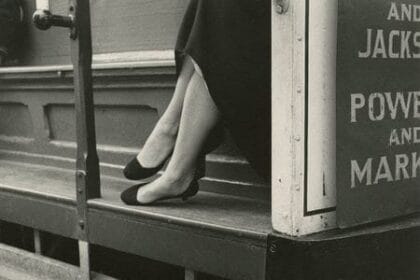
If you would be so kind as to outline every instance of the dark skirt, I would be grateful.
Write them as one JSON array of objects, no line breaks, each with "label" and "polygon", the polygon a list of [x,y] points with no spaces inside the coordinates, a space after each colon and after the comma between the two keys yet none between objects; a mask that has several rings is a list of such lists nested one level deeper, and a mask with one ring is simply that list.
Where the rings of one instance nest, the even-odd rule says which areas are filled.
[{"label": "dark skirt", "polygon": [[187,55],[191,56],[201,69],[210,93],[222,116],[223,123],[231,133],[236,144],[250,163],[260,175],[266,179],[270,178],[271,154],[271,97],[271,59],[270,0],[191,0],[180,29],[175,50],[178,74],[182,65],[183,58]]}]

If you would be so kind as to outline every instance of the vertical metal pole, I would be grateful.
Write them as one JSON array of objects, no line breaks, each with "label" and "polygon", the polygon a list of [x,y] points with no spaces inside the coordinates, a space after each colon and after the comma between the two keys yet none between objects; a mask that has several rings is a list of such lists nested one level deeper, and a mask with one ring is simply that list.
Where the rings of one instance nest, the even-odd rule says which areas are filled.
[{"label": "vertical metal pole", "polygon": [[89,0],[69,0],[69,16],[54,15],[49,11],[40,8],[33,14],[33,20],[35,24],[39,29],[44,30],[48,29],[52,26],[70,27],[71,51],[74,74],[75,107],[76,115],[77,154],[76,169],[77,208],[79,221],[77,231],[79,241],[81,272],[80,279],[90,279],[88,231],[88,199],[100,198],[100,187],[99,162],[96,147],[96,142],[94,112],[92,77],[92,47],[91,36],[90,7]]},{"label": "vertical metal pole", "polygon": [[91,34],[90,11],[90,5],[88,0],[69,0],[69,9],[70,15],[74,20],[74,25],[70,32],[71,42],[71,49],[74,72],[75,105],[76,117],[77,150],[76,169],[77,206],[79,221],[79,226],[78,231],[79,235],[80,273],[80,278],[86,280],[90,279],[90,268],[88,234],[88,209],[87,200],[100,197],[100,187],[99,162],[96,147],[96,142],[94,112],[92,77],[92,49]]},{"label": "vertical metal pole", "polygon": [[96,142],[93,98],[92,75],[91,71],[92,57],[91,27],[90,20],[90,8],[89,1],[85,0],[69,0],[70,16],[74,17],[74,27],[71,36],[71,49],[74,72],[75,105],[76,115],[77,149],[76,174],[76,178],[77,198],[81,239],[87,241],[87,200],[100,197],[99,162],[96,149]]}]

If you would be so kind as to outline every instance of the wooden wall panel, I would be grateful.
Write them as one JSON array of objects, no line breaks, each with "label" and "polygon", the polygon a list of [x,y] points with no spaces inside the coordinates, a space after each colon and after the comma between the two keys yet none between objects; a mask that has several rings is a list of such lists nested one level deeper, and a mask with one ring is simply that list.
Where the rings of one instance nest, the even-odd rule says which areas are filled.
[{"label": "wooden wall panel", "polygon": [[[0,115],[12,116],[11,123],[5,123],[0,120],[0,158],[73,169],[76,145],[75,138],[74,97],[72,79],[72,72],[69,67],[29,67],[0,69]],[[159,117],[164,111],[173,93],[175,82],[175,70],[173,66],[149,67],[142,66],[119,69],[97,69],[93,71],[97,141],[102,174],[121,180],[123,167],[140,149]],[[267,201],[271,191],[255,173],[228,136],[225,143],[207,157],[207,168],[206,177],[201,183],[202,190],[245,197]],[[23,133],[15,129],[24,129]]]},{"label": "wooden wall panel", "polygon": [[33,127],[31,118],[28,107],[22,103],[8,102],[10,103],[0,103],[0,137],[12,137],[10,138],[16,137],[33,138],[34,136]]},{"label": "wooden wall panel", "polygon": [[[167,50],[173,48],[180,23],[187,4],[189,0],[91,0],[93,45],[94,54],[135,51],[154,50]],[[26,15],[27,34],[25,37],[24,48],[20,65],[37,65],[70,64],[70,53],[68,35],[68,30],[60,28],[52,28],[47,31],[39,31],[31,24],[31,17],[35,7],[35,0],[24,0]],[[50,8],[53,13],[65,15],[68,9],[67,0],[55,0],[50,2]]]},{"label": "wooden wall panel", "polygon": [[[103,105],[101,106],[95,106],[95,118],[97,138],[98,145],[106,145],[119,146],[127,148],[137,149],[143,146],[157,121],[159,116],[157,110],[148,106],[136,105],[129,106],[125,105],[113,106],[115,105]],[[76,139],[75,118],[74,106],[69,104],[49,104],[45,109],[45,113],[49,128],[50,138],[53,141],[73,141]]]}]

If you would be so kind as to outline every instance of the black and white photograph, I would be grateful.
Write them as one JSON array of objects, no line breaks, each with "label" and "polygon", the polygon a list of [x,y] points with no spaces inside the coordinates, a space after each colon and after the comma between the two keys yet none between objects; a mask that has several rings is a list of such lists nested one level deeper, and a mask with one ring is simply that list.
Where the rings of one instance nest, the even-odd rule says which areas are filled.
[{"label": "black and white photograph", "polygon": [[420,280],[420,0],[0,0],[0,280]]}]

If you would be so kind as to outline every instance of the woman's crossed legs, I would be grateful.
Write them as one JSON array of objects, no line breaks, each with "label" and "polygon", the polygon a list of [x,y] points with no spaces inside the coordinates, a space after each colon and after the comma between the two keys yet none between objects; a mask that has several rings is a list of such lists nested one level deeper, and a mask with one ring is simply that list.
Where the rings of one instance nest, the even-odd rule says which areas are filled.
[{"label": "woman's crossed legs", "polygon": [[173,150],[172,156],[163,175],[154,181],[140,188],[137,194],[137,201],[143,204],[147,204],[155,201],[163,197],[179,195],[187,189],[194,177],[197,166],[197,162],[203,151],[203,148],[211,132],[220,120],[220,114],[209,93],[205,82],[202,76],[194,69],[192,58],[188,57],[184,60],[184,64],[178,79],[174,95],[167,109],[157,124],[155,128],[147,140],[141,152],[138,154],[137,159],[144,167],[153,167],[157,166],[168,157]]}]

